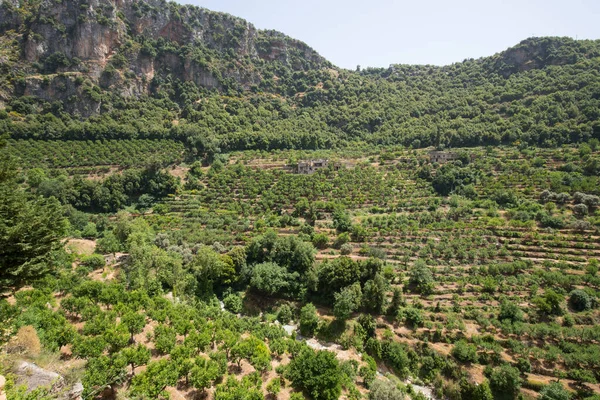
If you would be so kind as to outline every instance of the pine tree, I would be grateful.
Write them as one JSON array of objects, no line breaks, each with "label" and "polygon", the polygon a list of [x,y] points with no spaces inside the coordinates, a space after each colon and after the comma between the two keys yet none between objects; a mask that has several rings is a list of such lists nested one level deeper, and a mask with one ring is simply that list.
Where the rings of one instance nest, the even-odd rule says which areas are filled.
[{"label": "pine tree", "polygon": [[12,162],[5,157],[0,160],[0,287],[10,287],[14,290],[44,275],[49,271],[52,252],[60,247],[60,240],[66,231],[66,225],[59,202],[55,198],[47,199],[27,194],[18,184],[18,174]]}]

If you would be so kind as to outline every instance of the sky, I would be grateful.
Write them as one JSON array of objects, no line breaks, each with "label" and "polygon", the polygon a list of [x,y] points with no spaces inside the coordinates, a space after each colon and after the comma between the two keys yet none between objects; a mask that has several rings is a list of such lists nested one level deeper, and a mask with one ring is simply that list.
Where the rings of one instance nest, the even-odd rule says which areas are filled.
[{"label": "sky", "polygon": [[600,39],[600,0],[411,0],[243,0],[177,0],[183,4],[192,4],[216,11],[222,11],[246,19],[260,29],[274,29],[305,42],[337,66],[350,69],[361,67],[387,67],[392,63],[445,65],[471,58],[490,56],[533,36],[568,36],[581,39]]}]

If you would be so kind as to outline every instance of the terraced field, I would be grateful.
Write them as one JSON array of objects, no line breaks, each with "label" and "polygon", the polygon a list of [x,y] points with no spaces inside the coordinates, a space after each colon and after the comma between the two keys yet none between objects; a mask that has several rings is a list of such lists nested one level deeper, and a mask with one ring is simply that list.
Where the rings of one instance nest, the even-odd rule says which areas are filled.
[{"label": "terraced field", "polygon": [[[376,148],[318,151],[244,152],[218,156],[210,166],[179,163],[177,147],[167,145],[165,154],[148,142],[141,154],[150,158],[155,151],[168,166],[162,173],[132,175],[120,185],[134,185],[150,176],[151,186],[180,179],[172,193],[162,198],[136,199],[118,214],[81,213],[67,208],[75,235],[98,239],[94,249],[109,261],[108,267],[93,267],[93,255],[73,255],[61,273],[17,294],[12,298],[15,327],[35,325],[45,346],[52,347],[65,360],[87,359],[83,380],[87,397],[123,395],[226,399],[222,393],[238,390],[264,394],[282,384],[275,397],[300,399],[302,386],[290,371],[303,347],[333,351],[343,375],[342,399],[359,399],[369,395],[376,382],[386,382],[410,398],[488,399],[492,392],[495,398],[536,398],[539,392],[561,385],[576,399],[600,397],[600,278],[598,274],[600,254],[600,178],[590,171],[590,162],[600,154],[572,146],[559,149],[475,148],[453,150],[456,160],[441,164],[430,162],[428,151],[397,148]],[[149,356],[140,363],[115,369],[115,374],[96,379],[105,362],[119,363],[136,348]],[[299,160],[329,158],[331,166],[309,175],[295,173],[294,166]],[[39,322],[29,310],[50,314],[70,335],[54,337],[59,328]],[[173,369],[180,371],[158,388],[146,377]],[[131,334],[136,347],[119,342],[128,335],[126,319],[141,318],[140,326]],[[128,174],[122,153],[113,156],[120,168],[108,172],[113,177]],[[111,143],[90,143],[91,154],[101,154]],[[100,335],[99,327],[114,325],[118,330]],[[54,175],[64,169],[56,162],[47,174]],[[230,347],[233,339],[253,349]],[[73,163],[83,166],[89,161],[75,157]],[[97,296],[103,304],[88,305]]]},{"label": "terraced field", "polygon": [[[595,261],[600,257],[600,240],[597,217],[592,213],[581,219],[572,215],[573,203],[545,205],[539,199],[544,190],[562,191],[566,188],[564,168],[577,162],[577,148],[520,150],[506,148],[498,150],[468,149],[475,159],[465,167],[479,172],[465,195],[440,196],[424,176],[424,169],[434,176],[441,166],[430,166],[426,151],[394,151],[393,157],[345,158],[343,153],[331,151],[317,156],[341,161],[346,167],[339,171],[324,170],[310,176],[298,175],[284,169],[285,160],[300,158],[292,152],[256,160],[243,153],[232,156],[226,166],[217,173],[211,169],[205,170],[197,190],[184,192],[165,201],[169,211],[165,216],[148,216],[158,227],[175,229],[173,235],[208,244],[241,245],[258,233],[272,228],[280,235],[303,235],[308,239],[325,234],[326,242],[318,247],[317,262],[340,257],[340,237],[345,234],[334,228],[331,212],[341,206],[351,219],[348,239],[353,248],[346,256],[356,260],[379,257],[391,267],[389,301],[394,287],[403,290],[402,304],[417,313],[417,324],[400,315],[378,318],[378,335],[382,338],[391,329],[394,339],[417,347],[426,346],[445,355],[452,354],[453,344],[463,337],[476,346],[481,362],[462,365],[475,379],[483,379],[484,364],[490,360],[502,360],[525,365],[523,393],[528,395],[553,379],[559,379],[575,391],[586,390],[600,394],[600,387],[591,376],[582,372],[598,368],[599,311],[575,312],[566,300],[571,291],[581,288],[596,294],[600,284]],[[424,295],[410,288],[409,277],[417,260],[426,263],[433,273],[434,289]],[[561,297],[561,311],[554,314],[542,312],[544,295],[550,288]],[[575,186],[591,195],[599,194],[598,177],[578,176]],[[514,321],[501,317],[502,304],[516,304],[524,313]],[[560,227],[551,227],[541,221],[540,212],[548,212],[562,221]],[[321,308],[323,316],[333,315],[333,309]],[[313,216],[307,216],[306,207],[312,207]],[[433,382],[440,388],[443,382]]]}]

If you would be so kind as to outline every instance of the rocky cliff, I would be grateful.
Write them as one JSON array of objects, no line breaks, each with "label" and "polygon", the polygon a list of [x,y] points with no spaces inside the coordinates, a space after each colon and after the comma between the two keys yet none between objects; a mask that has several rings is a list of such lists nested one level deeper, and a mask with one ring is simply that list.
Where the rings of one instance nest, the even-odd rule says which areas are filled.
[{"label": "rocky cliff", "polygon": [[494,56],[485,59],[485,62],[492,71],[498,72],[507,77],[515,73],[528,71],[534,69],[540,69],[549,66],[559,66],[573,64],[583,60],[600,56],[600,52],[597,41],[578,41],[570,38],[556,37],[544,37],[540,38],[531,38],[524,40],[518,44]]},{"label": "rocky cliff", "polygon": [[[0,55],[0,67],[10,76],[1,83],[0,96],[4,101],[13,96],[35,96],[47,101],[57,100],[66,101],[68,110],[87,116],[98,112],[100,103],[91,95],[96,84],[103,89],[113,89],[123,96],[141,96],[149,93],[166,78],[194,82],[198,87],[223,91],[232,90],[245,90],[260,86],[266,76],[272,78],[278,68],[300,71],[330,67],[329,63],[306,44],[274,31],[261,31],[242,19],[192,6],[185,6],[160,0],[50,0],[34,1],[2,0],[0,7],[0,33],[4,49]],[[74,97],[87,100],[77,102]]]},{"label": "rocky cliff", "polygon": [[198,154],[248,149],[340,147],[354,141],[382,144],[401,144],[413,147],[510,144],[522,142],[553,146],[600,137],[600,41],[565,38],[531,38],[493,56],[441,66],[397,65],[353,71],[336,68],[305,44],[278,32],[258,30],[246,21],[229,15],[161,0],[0,0],[0,137],[6,135],[14,139],[91,140],[147,138],[180,140]]}]

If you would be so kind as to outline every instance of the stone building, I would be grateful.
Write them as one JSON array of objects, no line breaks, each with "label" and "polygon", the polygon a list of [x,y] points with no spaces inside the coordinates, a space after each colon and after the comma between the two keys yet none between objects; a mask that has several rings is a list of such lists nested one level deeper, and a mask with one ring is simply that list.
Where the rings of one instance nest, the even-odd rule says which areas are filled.
[{"label": "stone building", "polygon": [[[318,170],[328,168],[330,164],[329,160],[325,159],[316,159],[312,160],[307,160],[299,161],[294,171],[301,174],[312,174]],[[333,165],[333,169],[337,171],[341,168],[342,164],[339,162],[335,162]]]},{"label": "stone building", "polygon": [[438,151],[432,151],[429,153],[430,161],[433,163],[444,163],[450,161],[455,160],[459,158],[458,154],[454,152]]},{"label": "stone building", "polygon": [[330,162],[326,159],[317,159],[315,160],[309,160],[299,161],[297,165],[297,173],[302,174],[312,174],[319,169],[327,168]]}]

